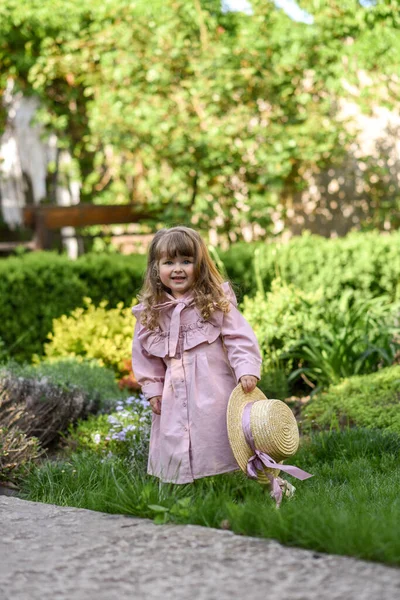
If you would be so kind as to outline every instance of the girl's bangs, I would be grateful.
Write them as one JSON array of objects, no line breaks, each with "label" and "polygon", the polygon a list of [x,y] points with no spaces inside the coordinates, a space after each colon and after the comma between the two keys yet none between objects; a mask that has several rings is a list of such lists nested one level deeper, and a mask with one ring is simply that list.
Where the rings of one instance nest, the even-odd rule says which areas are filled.
[{"label": "girl's bangs", "polygon": [[163,255],[170,258],[174,258],[178,255],[190,257],[195,257],[195,245],[193,240],[187,235],[181,232],[174,232],[164,237],[157,249],[157,259],[160,259]]}]

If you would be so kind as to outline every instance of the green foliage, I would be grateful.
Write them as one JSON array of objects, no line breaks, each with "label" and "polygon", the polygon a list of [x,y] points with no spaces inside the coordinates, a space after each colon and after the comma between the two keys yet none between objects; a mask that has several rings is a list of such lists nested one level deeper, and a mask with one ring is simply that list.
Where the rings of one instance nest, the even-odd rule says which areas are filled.
[{"label": "green foliage", "polygon": [[[286,286],[280,294],[275,290],[272,296],[268,296],[282,330],[278,333],[276,323],[268,317],[269,308],[262,297],[257,296],[257,303],[250,300],[243,303],[247,314],[254,312],[256,319],[249,319],[260,332],[260,338],[269,342],[264,344],[266,354],[273,332],[280,339],[272,341],[277,350],[288,349],[288,343],[299,338],[297,330],[304,331],[299,321],[305,318],[295,314],[305,300],[304,309],[310,311],[316,300],[322,296],[330,300],[339,297],[345,289],[353,290],[363,297],[388,296],[393,300],[400,297],[400,234],[381,235],[371,232],[352,234],[344,238],[331,240],[317,236],[305,235],[293,239],[286,244],[268,243],[249,244],[241,243],[232,245],[228,252],[218,252],[218,256],[224,264],[240,301],[244,293],[253,298],[259,288],[271,293],[272,281],[279,276]],[[0,261],[0,334],[9,355],[20,360],[30,360],[33,353],[42,354],[44,342],[52,328],[52,321],[82,305],[84,296],[90,297],[95,305],[106,299],[113,308],[121,301],[128,307],[142,285],[146,257],[141,255],[123,256],[107,256],[88,254],[75,261],[49,253],[34,253],[18,258],[10,258]],[[288,327],[280,318],[288,308],[289,300],[296,310],[288,313]],[[294,302],[293,293],[299,297]]]},{"label": "green foliage", "polygon": [[307,332],[299,341],[294,344],[283,358],[297,359],[300,366],[291,373],[289,382],[304,374],[319,387],[325,387],[339,382],[342,378],[354,375],[373,372],[379,367],[392,365],[397,352],[400,348],[400,337],[396,339],[399,329],[395,324],[400,312],[400,302],[392,304],[383,296],[372,299],[353,298],[351,293],[344,293],[341,297],[326,304],[323,314],[324,326],[320,332]]},{"label": "green foliage", "polygon": [[279,388],[278,381],[282,379],[282,371],[289,377],[289,383],[304,374],[313,386],[326,386],[339,382],[341,378],[360,373],[368,373],[382,366],[392,365],[400,345],[398,337],[399,328],[396,324],[400,310],[400,302],[392,303],[385,295],[370,299],[361,297],[349,290],[343,292],[339,297],[332,299],[323,295],[320,287],[317,293],[302,291],[275,279],[271,291],[264,295],[258,292],[254,298],[244,297],[243,314],[252,326],[257,337],[263,358],[264,377],[269,377],[270,393]]},{"label": "green foliage", "polygon": [[85,292],[85,285],[79,278],[74,269],[74,264],[65,257],[58,256],[52,253],[32,253],[22,258],[8,258],[0,262],[0,334],[7,346],[10,355],[21,360],[28,360],[34,351],[38,351],[51,327],[52,319],[70,310],[80,304]]},{"label": "green foliage", "polygon": [[52,321],[62,315],[67,315],[75,308],[83,305],[83,297],[90,297],[95,304],[106,299],[111,307],[122,301],[127,306],[132,306],[132,300],[142,285],[145,260],[145,256],[116,256],[86,255],[73,262],[66,257],[46,252],[35,252],[22,257],[0,260],[0,336],[6,345],[8,354],[20,361],[29,361],[34,353],[43,354],[43,345],[52,326]]},{"label": "green foliage", "polygon": [[77,387],[84,391],[89,401],[100,404],[101,410],[109,410],[114,407],[117,400],[125,397],[127,393],[120,390],[115,379],[115,374],[112,370],[100,365],[99,361],[68,357],[48,359],[32,365],[18,363],[13,360],[0,365],[0,373],[6,371],[18,377],[38,379],[46,378],[51,383],[67,390],[72,386]]},{"label": "green foliage", "polygon": [[[306,333],[322,331],[324,326],[323,315],[324,310],[322,293],[317,293],[304,292],[296,288],[292,284],[288,285],[278,279],[273,281],[271,291],[264,295],[259,292],[252,298],[245,296],[243,303],[243,314],[252,326],[258,340],[263,358],[264,370],[275,369],[277,365],[293,346]],[[290,367],[292,362],[289,358],[284,364],[286,372]]]},{"label": "green foliage", "polygon": [[6,347],[6,345],[0,336],[0,363],[7,360],[8,358],[8,353]]},{"label": "green foliage", "polygon": [[45,354],[47,358],[68,357],[87,359],[96,359],[100,365],[113,369],[115,373],[121,375],[125,374],[125,360],[130,357],[133,331],[135,321],[130,308],[124,308],[122,302],[118,304],[116,308],[107,308],[107,301],[102,301],[98,307],[94,306],[90,298],[84,298],[84,307],[77,308],[68,316],[64,315],[53,321],[53,331],[48,334],[49,341],[45,346]]},{"label": "green foliage", "polygon": [[77,425],[69,428],[69,436],[66,440],[69,455],[76,453],[93,453],[105,459],[116,458],[128,459],[130,463],[143,470],[147,464],[147,457],[150,434],[151,410],[148,402],[142,395],[138,395],[119,400],[110,414],[104,414],[96,416],[91,416],[87,419],[79,421]]},{"label": "green foliage", "polygon": [[103,300],[107,300],[110,307],[115,307],[118,303],[123,302],[127,306],[132,306],[132,300],[141,287],[143,282],[146,264],[146,255],[100,255],[88,253],[80,257],[75,263],[76,272],[79,278],[85,284],[85,295],[91,298],[94,303],[98,304]]},{"label": "green foliage", "polygon": [[400,366],[397,365],[380,370],[375,373],[350,377],[325,391],[318,394],[307,404],[302,415],[302,427],[307,430],[311,427],[326,428],[336,428],[354,426],[375,429],[382,429],[400,434],[400,413],[399,409],[400,397]]},{"label": "green foliage", "polygon": [[257,385],[268,398],[275,398],[283,400],[287,399],[290,394],[290,388],[287,373],[283,367],[278,365],[274,368],[263,365],[261,376],[261,378]]},{"label": "green foliage", "polygon": [[[305,186],[306,173],[340,161],[349,147],[349,136],[335,109],[342,97],[364,105],[373,93],[388,105],[397,102],[398,8],[385,13],[383,0],[368,11],[358,3],[322,1],[307,3],[315,13],[314,26],[294,22],[270,1],[253,0],[254,15],[222,13],[220,0],[151,2],[118,0],[112,2],[71,0],[67,2],[31,0],[27,6],[8,0],[1,3],[0,94],[11,76],[18,90],[38,95],[44,108],[40,118],[49,130],[57,131],[62,144],[70,148],[79,167],[83,198],[109,203],[134,201],[158,213],[164,223],[186,222],[188,214],[198,226],[241,235],[243,225],[256,222],[268,231],[279,200]],[[343,81],[359,84],[357,75],[364,68],[373,83],[359,97],[350,94]],[[379,214],[379,225],[395,209],[373,204],[377,197],[370,193],[371,211]]]},{"label": "green foliage", "polygon": [[256,249],[263,245],[262,243],[255,243],[237,242],[230,247],[227,251],[220,252],[219,255],[225,267],[227,274],[234,284],[239,302],[243,299],[243,294],[247,294],[252,297],[256,293],[254,263],[254,253]]},{"label": "green foliage", "polygon": [[257,276],[261,281],[262,287],[266,290],[270,290],[272,281],[278,277],[288,284],[293,283],[297,288],[310,293],[320,291],[328,298],[338,297],[344,289],[358,290],[364,295],[373,296],[388,295],[391,299],[400,298],[400,232],[395,232],[388,235],[383,235],[376,232],[354,232],[342,238],[330,239],[307,233],[293,238],[287,243],[268,242],[263,244],[235,244],[227,253],[222,253],[221,257],[232,280],[241,284],[243,290],[252,297],[261,284],[257,285]]}]

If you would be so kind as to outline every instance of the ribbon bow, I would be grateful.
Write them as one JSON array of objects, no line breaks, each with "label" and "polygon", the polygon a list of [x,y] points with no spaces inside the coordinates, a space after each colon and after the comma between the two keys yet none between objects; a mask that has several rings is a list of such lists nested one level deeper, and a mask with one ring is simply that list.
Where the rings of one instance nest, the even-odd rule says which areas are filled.
[{"label": "ribbon bow", "polygon": [[169,330],[168,347],[168,357],[174,357],[176,353],[179,336],[180,326],[180,316],[183,309],[193,303],[193,299],[175,299],[153,306],[153,309],[160,310],[172,306],[176,306],[172,314],[170,324]]},{"label": "ribbon bow", "polygon": [[[257,479],[257,470],[262,471],[264,467],[281,470],[300,480],[304,480],[314,476],[297,467],[290,465],[285,465],[278,463],[270,456],[266,453],[255,448],[255,444],[250,425],[250,414],[252,406],[255,402],[249,402],[245,407],[243,412],[242,421],[243,429],[246,441],[255,454],[248,459],[247,466],[247,474],[250,478]],[[268,472],[266,474],[272,485],[272,490],[271,495],[274,497],[278,508],[282,500],[282,489],[278,479]]]}]

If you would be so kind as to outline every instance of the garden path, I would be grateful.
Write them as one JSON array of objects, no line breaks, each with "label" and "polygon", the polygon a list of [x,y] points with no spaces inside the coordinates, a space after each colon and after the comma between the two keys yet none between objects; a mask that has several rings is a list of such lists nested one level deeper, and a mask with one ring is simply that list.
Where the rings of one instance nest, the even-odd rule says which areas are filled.
[{"label": "garden path", "polygon": [[338,556],[320,554],[300,549],[284,547],[276,542],[235,535],[230,532],[188,525],[155,525],[152,521],[73,508],[24,501],[15,497],[0,496],[0,599],[5,600],[85,600],[164,599],[229,600],[240,598],[259,600],[278,598],[282,600],[366,600],[392,600],[400,597],[400,569]]}]

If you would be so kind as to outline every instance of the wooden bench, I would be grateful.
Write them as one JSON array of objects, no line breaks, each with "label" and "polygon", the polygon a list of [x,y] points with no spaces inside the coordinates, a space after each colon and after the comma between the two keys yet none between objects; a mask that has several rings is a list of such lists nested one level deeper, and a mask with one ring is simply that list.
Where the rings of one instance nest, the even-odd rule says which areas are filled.
[{"label": "wooden bench", "polygon": [[25,226],[35,231],[35,249],[47,249],[49,246],[49,231],[56,230],[69,226],[77,228],[93,225],[136,223],[144,219],[155,218],[157,214],[132,204],[122,205],[108,205],[79,204],[70,206],[40,205],[35,206],[29,205],[24,207],[23,212],[23,220]]}]

